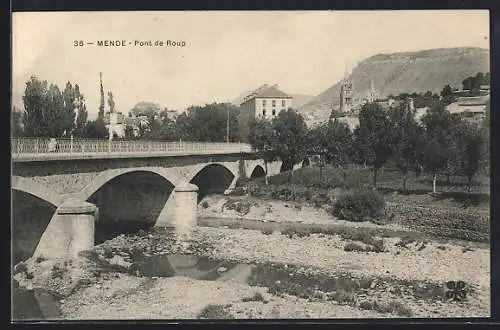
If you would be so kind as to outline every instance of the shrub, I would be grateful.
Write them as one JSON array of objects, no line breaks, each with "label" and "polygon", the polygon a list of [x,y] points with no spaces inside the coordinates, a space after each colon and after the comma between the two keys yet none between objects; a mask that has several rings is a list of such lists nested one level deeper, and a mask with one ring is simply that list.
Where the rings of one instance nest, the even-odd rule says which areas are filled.
[{"label": "shrub", "polygon": [[364,245],[354,242],[348,242],[344,247],[344,251],[349,252],[355,251],[360,252],[367,252],[371,251],[371,248],[368,246]]},{"label": "shrub", "polygon": [[207,201],[203,201],[201,205],[203,209],[204,208],[205,209],[209,207],[209,203]]},{"label": "shrub", "polygon": [[363,221],[379,219],[383,217],[385,213],[385,201],[382,195],[376,191],[368,190],[355,190],[354,192],[345,194],[338,198],[334,205],[333,212],[336,217],[350,221]]},{"label": "shrub", "polygon": [[240,300],[243,302],[249,302],[254,301],[267,302],[267,301],[260,292],[256,292],[253,297],[245,297]]},{"label": "shrub", "polygon": [[204,308],[202,310],[198,315],[198,319],[231,319],[235,318],[227,311],[227,305],[215,305],[211,304],[209,305],[208,305]]},{"label": "shrub", "polygon": [[355,242],[351,242],[347,243],[344,247],[344,251],[351,252],[351,251],[364,252],[378,252],[376,253],[382,252],[385,250],[384,245],[384,243],[382,239],[371,239],[369,243],[365,243],[365,245],[361,245],[361,244]]},{"label": "shrub", "polygon": [[393,300],[392,299],[389,303],[379,302],[375,300],[367,300],[359,303],[359,308],[367,310],[374,310],[381,313],[393,313],[399,316],[411,317],[413,314],[410,308],[407,307],[400,302]]}]

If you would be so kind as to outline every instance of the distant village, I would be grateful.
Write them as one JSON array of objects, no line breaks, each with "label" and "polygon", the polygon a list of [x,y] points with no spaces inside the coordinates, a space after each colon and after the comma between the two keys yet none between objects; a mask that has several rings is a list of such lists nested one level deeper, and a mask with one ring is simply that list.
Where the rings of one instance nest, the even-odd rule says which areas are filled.
[{"label": "distant village", "polygon": [[[241,136],[247,136],[251,121],[257,118],[273,119],[279,112],[293,107],[293,96],[282,91],[277,84],[264,84],[246,95],[242,100],[240,105],[239,123]],[[341,83],[340,94],[337,100],[332,100],[332,104],[339,102],[338,106],[332,106],[330,117],[346,123],[352,129],[359,125],[359,112],[363,105],[370,103],[375,103],[385,109],[399,106],[403,100],[393,97],[380,97],[372,78],[371,87],[365,98],[354,98],[355,87],[347,72]],[[175,110],[166,110],[156,113],[152,117],[141,113],[129,112],[127,116],[111,107],[104,112],[104,92],[101,74],[100,82],[101,90],[101,104],[99,113],[103,120],[109,133],[109,138],[124,138],[128,129],[134,137],[138,137],[142,127],[150,127],[149,120],[162,120],[169,119],[174,120],[179,113]],[[446,109],[453,115],[465,120],[479,122],[485,117],[486,105],[490,98],[490,85],[482,85],[476,95],[471,96],[469,90],[456,88],[451,91],[455,101],[447,105]],[[415,116],[418,122],[423,117],[429,108],[428,106],[415,106],[414,100],[411,96],[406,99],[411,109],[415,111]]]}]

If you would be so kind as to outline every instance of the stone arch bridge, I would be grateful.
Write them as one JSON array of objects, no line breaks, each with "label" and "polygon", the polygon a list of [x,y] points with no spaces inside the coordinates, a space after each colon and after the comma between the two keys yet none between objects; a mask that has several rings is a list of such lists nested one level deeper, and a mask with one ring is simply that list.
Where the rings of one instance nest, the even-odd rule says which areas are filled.
[{"label": "stone arch bridge", "polygon": [[[257,158],[249,145],[232,143],[193,143],[129,141],[78,141],[58,140],[55,148],[47,141],[35,139],[12,139],[12,179],[11,184],[13,199],[12,235],[19,244],[13,246],[22,259],[37,253],[48,257],[76,253],[97,241],[109,238],[113,233],[157,226],[174,226],[176,212],[186,207],[178,196],[185,192],[175,188],[193,185],[197,203],[209,193],[222,193],[233,188],[239,178],[265,176],[264,160]],[[86,226],[80,227],[90,216],[92,240],[80,241]],[[269,175],[280,173],[281,161],[267,164]]]}]

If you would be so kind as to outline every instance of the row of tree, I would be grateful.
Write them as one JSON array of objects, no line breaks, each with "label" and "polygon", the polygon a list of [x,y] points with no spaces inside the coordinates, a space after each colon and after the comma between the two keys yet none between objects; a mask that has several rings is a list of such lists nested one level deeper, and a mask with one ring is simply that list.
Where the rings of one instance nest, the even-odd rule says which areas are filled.
[{"label": "row of tree", "polygon": [[[31,137],[68,137],[72,135],[77,138],[107,138],[109,134],[104,121],[104,105],[101,104],[98,118],[93,121],[87,121],[87,112],[84,95],[80,91],[78,84],[67,83],[62,93],[57,85],[42,81],[35,77],[31,78],[26,84],[23,98],[24,112],[14,108],[12,115],[12,135],[18,137],[22,136]],[[131,126],[126,126],[124,139],[134,139],[176,141],[180,140],[191,141],[225,141],[227,136],[227,120],[229,115],[229,142],[235,142],[240,140],[238,123],[239,107],[226,103],[215,103],[202,106],[192,106],[174,119],[169,116],[168,109],[155,108],[153,103],[141,102],[138,107],[131,109],[129,116],[139,117],[137,124],[138,132]],[[108,93],[108,102],[110,109],[114,108],[115,102],[111,93]]]},{"label": "row of tree", "polygon": [[423,170],[433,175],[433,191],[436,192],[436,178],[439,173],[450,175],[465,175],[468,179],[469,193],[473,177],[479,170],[488,168],[489,148],[489,117],[480,125],[458,119],[446,111],[444,102],[435,102],[419,123],[415,118],[415,111],[411,109],[408,102],[403,102],[395,108],[385,109],[376,103],[363,105],[359,115],[359,125],[352,132],[347,124],[334,119],[308,130],[301,115],[292,109],[280,112],[278,116],[271,121],[265,120],[258,120],[251,125],[249,140],[253,147],[257,149],[261,157],[267,162],[280,158],[284,163],[284,169],[290,169],[307,155],[318,154],[325,163],[342,166],[354,163],[371,166],[373,170],[373,185],[376,186],[378,171],[389,163],[393,165],[403,174],[403,190],[406,190],[407,175],[412,171],[418,172]]}]

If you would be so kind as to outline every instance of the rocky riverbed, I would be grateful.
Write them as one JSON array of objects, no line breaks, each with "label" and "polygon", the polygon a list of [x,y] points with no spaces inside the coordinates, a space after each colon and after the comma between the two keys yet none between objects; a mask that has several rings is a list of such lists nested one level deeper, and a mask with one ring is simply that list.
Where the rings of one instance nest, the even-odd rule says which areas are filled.
[{"label": "rocky riverbed", "polygon": [[[205,223],[194,231],[192,240],[186,244],[178,244],[170,230],[158,229],[126,236],[122,235],[107,241],[73,260],[29,260],[17,267],[15,278],[24,287],[40,287],[55,293],[61,303],[60,310],[62,319],[145,319],[200,318],[288,318],[431,317],[485,317],[490,315],[490,254],[488,246],[450,241],[446,243],[425,239],[407,237],[403,235],[377,236],[366,230],[379,227],[370,223],[344,223],[331,218],[326,211],[282,202],[267,201],[263,203],[253,200],[254,206],[246,210],[234,205],[225,210],[227,198],[218,196],[200,204],[200,222]],[[349,226],[353,230],[336,232],[332,229],[325,233],[309,233],[270,229],[221,228],[214,222],[201,218],[209,216],[222,217],[232,217],[233,221],[242,223],[251,219],[268,222],[296,222],[308,226],[334,222]],[[447,281],[464,281],[466,301],[453,300],[460,288],[446,288]],[[146,270],[138,260],[151,260],[155,257],[169,259],[168,267],[153,266]],[[212,261],[204,269],[198,259],[198,266],[187,265],[197,257]],[[176,260],[176,256],[189,256]]]}]

